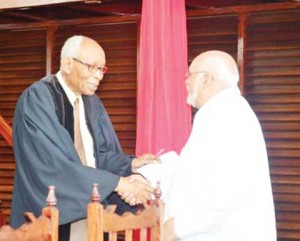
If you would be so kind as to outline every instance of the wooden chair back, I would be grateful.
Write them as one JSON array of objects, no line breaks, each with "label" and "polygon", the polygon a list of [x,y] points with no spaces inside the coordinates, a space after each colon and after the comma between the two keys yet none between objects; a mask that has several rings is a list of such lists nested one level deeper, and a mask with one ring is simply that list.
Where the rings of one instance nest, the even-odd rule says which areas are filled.
[{"label": "wooden chair back", "polygon": [[58,241],[59,210],[55,207],[56,203],[56,200],[53,186],[50,186],[48,195],[47,202],[48,206],[43,208],[41,216],[37,219],[32,213],[28,212],[24,213],[25,219],[28,221],[20,227],[16,229],[11,228],[9,225],[4,225],[0,230],[0,241]]},{"label": "wooden chair back", "polygon": [[[88,241],[104,241],[104,233],[108,233],[109,237],[109,241],[118,241],[118,234],[122,234],[125,235],[125,241],[132,241],[133,230],[140,230],[140,241],[144,241],[148,240],[155,241],[159,241],[162,234],[161,223],[162,225],[164,207],[162,201],[158,198],[154,200],[149,204],[145,205],[143,210],[139,211],[135,214],[129,213],[124,213],[121,217],[115,213],[116,206],[108,206],[105,210],[103,205],[99,203],[100,197],[98,191],[97,185],[93,187],[92,202],[88,204],[87,210],[88,230]],[[147,234],[150,234],[150,238],[147,239]],[[147,229],[150,229],[150,232],[147,232]]]}]

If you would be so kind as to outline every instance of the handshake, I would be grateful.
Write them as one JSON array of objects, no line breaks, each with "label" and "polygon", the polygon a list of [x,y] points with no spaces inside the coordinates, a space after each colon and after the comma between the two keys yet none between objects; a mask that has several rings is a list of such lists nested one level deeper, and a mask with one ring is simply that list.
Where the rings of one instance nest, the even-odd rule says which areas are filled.
[{"label": "handshake", "polygon": [[[115,190],[121,197],[124,201],[131,205],[141,204],[146,202],[151,199],[151,196],[154,192],[154,188],[150,184],[145,178],[138,174],[134,174],[127,177],[121,177],[117,186]],[[159,158],[152,154],[146,154],[132,160],[132,171],[136,173],[136,169],[145,165],[157,162],[160,162]]]}]

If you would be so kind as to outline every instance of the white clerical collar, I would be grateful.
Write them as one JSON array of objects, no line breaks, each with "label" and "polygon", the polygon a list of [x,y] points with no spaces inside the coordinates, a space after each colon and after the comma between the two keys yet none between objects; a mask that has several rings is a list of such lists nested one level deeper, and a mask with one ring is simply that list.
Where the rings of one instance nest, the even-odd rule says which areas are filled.
[{"label": "white clerical collar", "polygon": [[74,105],[74,103],[77,98],[81,98],[81,95],[77,96],[67,85],[64,80],[62,75],[60,71],[59,70],[56,74],[56,76],[58,80],[66,94],[69,100],[73,107]]}]

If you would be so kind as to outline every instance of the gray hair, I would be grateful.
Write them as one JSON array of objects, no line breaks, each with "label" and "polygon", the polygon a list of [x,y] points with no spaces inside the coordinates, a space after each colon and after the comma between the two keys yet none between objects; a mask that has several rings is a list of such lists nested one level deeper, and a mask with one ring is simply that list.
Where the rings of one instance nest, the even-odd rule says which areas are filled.
[{"label": "gray hair", "polygon": [[63,57],[72,58],[76,57],[80,49],[82,41],[83,41],[84,37],[84,36],[79,35],[75,35],[67,39],[64,44],[61,50],[61,58]]}]

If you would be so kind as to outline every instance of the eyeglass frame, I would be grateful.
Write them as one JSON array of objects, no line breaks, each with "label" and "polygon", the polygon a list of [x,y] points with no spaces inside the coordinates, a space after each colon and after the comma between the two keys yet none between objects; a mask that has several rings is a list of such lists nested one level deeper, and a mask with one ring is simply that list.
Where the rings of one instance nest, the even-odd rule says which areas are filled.
[{"label": "eyeglass frame", "polygon": [[196,74],[207,74],[210,72],[206,71],[200,71],[190,72],[188,71],[185,76],[187,77],[185,78],[188,78],[193,75]]},{"label": "eyeglass frame", "polygon": [[98,69],[102,74],[105,74],[107,72],[108,68],[107,66],[98,66],[90,64],[89,64],[78,59],[74,57],[72,59],[77,62],[88,67],[88,71],[91,73],[95,73]]}]

